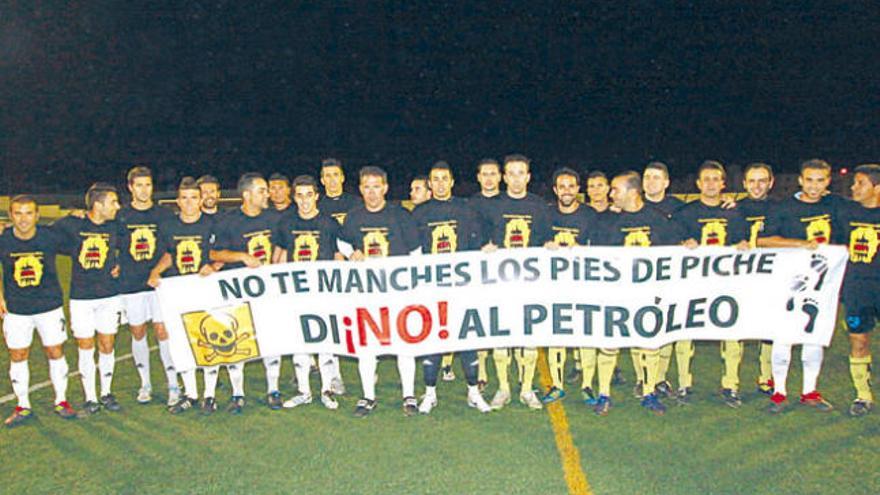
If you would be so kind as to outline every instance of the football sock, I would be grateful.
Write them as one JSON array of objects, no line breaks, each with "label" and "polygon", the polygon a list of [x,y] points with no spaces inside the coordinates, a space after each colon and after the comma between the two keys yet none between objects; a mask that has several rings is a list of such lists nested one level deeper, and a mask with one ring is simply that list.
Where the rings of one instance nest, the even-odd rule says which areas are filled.
[{"label": "football sock", "polygon": [[598,371],[598,386],[600,395],[610,396],[611,384],[613,378],[614,370],[617,364],[618,350],[602,349],[598,351],[596,359]]},{"label": "football sock", "polygon": [[336,364],[335,357],[331,354],[319,354],[318,358],[319,360],[319,369],[321,380],[321,389],[322,393],[331,389],[331,381],[336,375]]},{"label": "football sock", "polygon": [[98,364],[100,384],[101,396],[111,394],[112,383],[115,365],[115,352],[105,353],[98,352]]},{"label": "football sock", "polygon": [[30,409],[31,405],[29,399],[29,382],[30,374],[27,360],[16,362],[10,362],[9,374],[13,390],[18,400],[18,406],[24,408]]},{"label": "football sock", "polygon": [[581,356],[580,351],[579,353],[577,349],[573,349],[573,356],[574,368],[577,370],[582,370]]},{"label": "football sock", "polygon": [[759,377],[758,379],[759,383],[766,383],[772,380],[772,343],[762,342],[760,343],[759,368]]},{"label": "football sock", "polygon": [[219,366],[211,366],[203,369],[204,385],[204,398],[214,398],[216,393],[216,387],[219,376]]},{"label": "football sock", "polygon": [[564,370],[567,350],[563,347],[552,347],[548,349],[548,361],[551,377],[553,387],[560,389],[564,389]]},{"label": "football sock", "polygon": [[377,363],[377,358],[374,356],[360,356],[358,363],[358,369],[362,385],[363,397],[370,400],[375,400],[375,387]]},{"label": "football sock", "polygon": [[857,357],[851,356],[849,358],[851,376],[857,394],[856,399],[869,402],[873,402],[873,397],[870,380],[872,356]]},{"label": "football sock", "polygon": [[305,354],[294,354],[293,356],[294,370],[297,382],[298,392],[303,395],[311,396],[310,385],[310,374],[311,360],[309,355]]},{"label": "football sock", "polygon": [[690,370],[691,366],[691,361],[694,354],[694,346],[693,341],[689,340],[675,342],[675,349],[679,388],[689,388],[693,386],[693,377]]},{"label": "football sock", "polygon": [[140,378],[142,387],[151,387],[150,370],[149,353],[150,353],[146,336],[141,339],[137,340],[132,336],[131,343],[132,354],[136,369]]},{"label": "football sock", "polygon": [[576,350],[574,355],[579,357],[578,363],[580,363],[580,368],[582,372],[582,378],[581,389],[591,387],[596,370],[598,352],[596,348],[581,348]]},{"label": "football sock", "polygon": [[78,349],[78,367],[81,377],[85,399],[86,401],[97,402],[95,376],[96,369],[94,359],[94,348],[90,349]]},{"label": "football sock", "polygon": [[803,384],[803,393],[806,394],[817,390],[817,383],[823,362],[824,352],[824,348],[819,345],[814,345],[804,344],[802,348]]},{"label": "football sock", "polygon": [[423,368],[423,379],[426,386],[436,386],[440,369],[442,356],[438,354],[423,356],[422,362]]},{"label": "football sock", "polygon": [[521,393],[530,392],[532,390],[538,355],[538,350],[535,348],[522,348],[520,355],[520,367],[522,371],[521,380]]},{"label": "football sock", "polygon": [[55,395],[55,403],[57,404],[66,400],[66,393],[69,367],[65,357],[63,355],[59,359],[49,359],[49,374]]},{"label": "football sock", "polygon": [[485,350],[481,350],[477,352],[478,360],[478,380],[487,383],[488,381],[488,376],[486,366],[487,360],[489,355],[489,351]]},{"label": "football sock", "polygon": [[511,362],[510,349],[501,348],[497,348],[492,351],[492,355],[499,383],[498,388],[505,391],[509,394],[510,393],[509,372],[509,367]]},{"label": "football sock", "polygon": [[721,353],[724,363],[724,372],[722,376],[721,383],[722,388],[737,391],[739,386],[739,367],[742,359],[743,345],[740,341],[722,341],[720,345]]},{"label": "football sock", "polygon": [[660,354],[659,349],[642,349],[643,361],[645,369],[645,380],[643,388],[643,395],[653,394],[657,383],[657,376],[659,368]]},{"label": "football sock", "polygon": [[636,382],[643,382],[645,381],[643,365],[642,362],[641,349],[631,348],[630,353],[633,366],[635,372]]},{"label": "football sock", "polygon": [[169,389],[171,389],[178,386],[177,373],[172,361],[171,357],[169,344],[167,340],[161,340],[158,342],[160,358],[166,377]]},{"label": "football sock", "polygon": [[789,344],[784,344],[776,342],[772,344],[772,353],[771,358],[774,387],[775,392],[785,396],[787,395],[786,385],[788,372],[791,359],[792,346]]},{"label": "football sock", "polygon": [[399,375],[401,381],[402,397],[415,397],[415,391],[416,359],[412,356],[397,356],[397,364]]},{"label": "football sock", "polygon": [[231,384],[232,390],[232,395],[235,396],[244,397],[245,394],[244,389],[244,364],[234,364],[228,366],[227,370]]},{"label": "football sock", "polygon": [[674,344],[668,344],[663,346],[659,349],[660,353],[660,359],[658,369],[658,382],[662,382],[667,380],[667,374],[671,362],[674,349]]},{"label": "football sock", "polygon": [[[276,356],[277,357],[268,357],[263,359],[263,362],[265,370],[267,387],[267,393],[271,393],[279,391],[279,382],[281,367],[281,358]],[[306,355],[309,359],[309,368],[311,365],[311,356]]]},{"label": "football sock", "polygon": [[181,378],[184,385],[184,389],[186,397],[193,399],[198,399],[198,393],[196,377],[195,370],[189,370],[180,373]]},{"label": "football sock", "polygon": [[462,351],[459,355],[459,357],[466,381],[468,385],[477,386],[479,361],[477,352],[472,350],[467,351]]}]

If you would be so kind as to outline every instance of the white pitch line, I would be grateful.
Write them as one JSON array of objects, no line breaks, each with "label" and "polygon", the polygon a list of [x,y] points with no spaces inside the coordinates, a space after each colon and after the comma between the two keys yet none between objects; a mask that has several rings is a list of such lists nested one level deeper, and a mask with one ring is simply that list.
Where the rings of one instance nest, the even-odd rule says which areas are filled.
[{"label": "white pitch line", "polygon": [[[45,381],[34,385],[29,388],[29,393],[51,386],[51,381]],[[0,405],[4,404],[18,397],[13,393],[0,397]],[[128,353],[119,357],[114,361],[119,362],[132,358],[132,353]],[[79,371],[75,371],[68,374],[68,379],[74,378],[80,375]],[[158,349],[158,345],[149,348],[151,352]]]}]

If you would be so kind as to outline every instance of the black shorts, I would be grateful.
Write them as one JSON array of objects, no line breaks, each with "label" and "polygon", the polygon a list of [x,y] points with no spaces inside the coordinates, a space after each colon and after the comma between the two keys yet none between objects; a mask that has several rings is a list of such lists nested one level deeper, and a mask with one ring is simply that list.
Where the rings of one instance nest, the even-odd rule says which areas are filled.
[{"label": "black shorts", "polygon": [[845,308],[845,320],[848,331],[854,334],[862,334],[871,332],[876,325],[880,314],[880,283],[873,281],[848,280],[844,282],[842,302]]}]

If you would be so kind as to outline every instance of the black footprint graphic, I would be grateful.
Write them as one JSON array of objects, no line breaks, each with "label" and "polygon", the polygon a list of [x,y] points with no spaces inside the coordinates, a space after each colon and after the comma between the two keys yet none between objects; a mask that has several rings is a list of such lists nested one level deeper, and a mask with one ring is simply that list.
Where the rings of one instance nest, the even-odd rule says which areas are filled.
[{"label": "black footprint graphic", "polygon": [[819,291],[824,283],[825,277],[828,270],[827,258],[820,254],[813,254],[811,258],[811,262],[810,264],[811,268],[819,274],[818,280],[813,289],[815,291]]},{"label": "black footprint graphic", "polygon": [[794,299],[797,294],[806,290],[808,279],[808,277],[804,275],[797,275],[792,281],[790,285],[790,290],[792,295],[787,302],[786,307],[787,311],[793,311],[795,308],[795,303]]},{"label": "black footprint graphic", "polygon": [[807,323],[804,328],[805,333],[812,333],[814,329],[815,320],[819,312],[819,308],[816,301],[812,299],[809,298],[805,299],[801,308],[801,311],[807,315],[809,319]]}]

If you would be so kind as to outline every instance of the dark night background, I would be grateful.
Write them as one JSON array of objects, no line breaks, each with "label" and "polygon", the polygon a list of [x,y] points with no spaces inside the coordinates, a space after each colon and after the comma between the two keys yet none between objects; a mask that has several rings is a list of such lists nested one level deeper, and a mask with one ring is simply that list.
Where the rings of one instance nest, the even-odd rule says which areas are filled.
[{"label": "dark night background", "polygon": [[676,175],[691,172],[703,158],[716,158],[733,165],[762,158],[783,170],[793,170],[801,159],[819,156],[838,167],[880,160],[880,103],[877,8],[862,4],[799,3],[766,11],[732,2],[711,5],[701,2],[662,10],[556,2],[543,7],[510,2],[437,2],[301,5],[292,2],[262,3],[223,1],[141,6],[100,2],[6,2],[0,10],[0,135],[2,166],[1,192],[79,192],[96,179],[121,183],[126,169],[136,161],[152,164],[162,187],[171,187],[180,175],[213,172],[230,188],[238,174],[250,170],[314,173],[322,156],[342,157],[350,174],[367,162],[387,166],[399,196],[403,181],[438,159],[449,160],[461,175],[459,183],[472,182],[475,160],[520,151],[535,159],[537,180],[546,180],[552,168],[569,163],[581,170],[640,168],[650,159],[665,159]]}]

